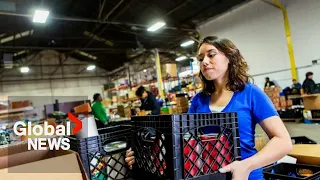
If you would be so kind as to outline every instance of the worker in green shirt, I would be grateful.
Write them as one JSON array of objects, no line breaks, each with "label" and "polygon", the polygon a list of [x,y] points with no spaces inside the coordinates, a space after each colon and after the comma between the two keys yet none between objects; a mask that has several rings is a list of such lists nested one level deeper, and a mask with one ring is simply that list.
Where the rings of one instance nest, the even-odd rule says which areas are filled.
[{"label": "worker in green shirt", "polygon": [[[107,124],[109,121],[109,117],[107,116],[106,109],[102,103],[102,98],[100,94],[99,93],[95,93],[97,94],[94,94],[93,98],[94,100],[92,104],[92,112],[95,118],[99,120],[103,125]],[[97,123],[98,129],[100,125],[101,127],[101,125],[98,124],[100,123]]]}]

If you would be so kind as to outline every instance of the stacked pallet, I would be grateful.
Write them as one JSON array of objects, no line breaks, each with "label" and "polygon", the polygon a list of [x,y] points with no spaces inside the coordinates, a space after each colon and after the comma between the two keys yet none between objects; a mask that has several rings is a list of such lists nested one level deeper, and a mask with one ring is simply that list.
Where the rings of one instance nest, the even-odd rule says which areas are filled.
[{"label": "stacked pallet", "polygon": [[264,92],[266,93],[271,100],[277,110],[286,109],[291,107],[292,105],[292,100],[286,100],[285,96],[280,96],[281,88],[279,87],[272,87],[270,88],[265,88]]},{"label": "stacked pallet", "polygon": [[130,106],[126,106],[126,107],[122,105],[118,105],[117,107],[118,113],[120,117],[127,117],[127,118],[131,117],[131,110]]},{"label": "stacked pallet", "polygon": [[182,97],[176,97],[176,109],[177,113],[185,113],[187,112],[189,108],[189,104],[188,99],[184,96]]}]

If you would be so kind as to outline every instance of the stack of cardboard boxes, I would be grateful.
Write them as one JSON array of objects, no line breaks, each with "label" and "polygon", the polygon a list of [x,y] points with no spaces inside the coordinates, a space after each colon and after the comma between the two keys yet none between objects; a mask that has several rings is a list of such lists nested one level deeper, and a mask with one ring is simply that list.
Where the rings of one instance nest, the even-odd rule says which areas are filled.
[{"label": "stack of cardboard boxes", "polygon": [[175,64],[162,64],[161,69],[162,77],[164,78],[177,77],[177,65]]},{"label": "stack of cardboard boxes", "polygon": [[32,102],[28,100],[24,100],[26,101],[16,101],[11,103],[11,109],[17,109],[27,107],[32,106]]},{"label": "stack of cardboard boxes", "polygon": [[118,105],[117,107],[118,113],[120,117],[125,117],[130,118],[131,116],[131,108],[130,106],[126,106],[126,107],[122,105]]},{"label": "stack of cardboard boxes", "polygon": [[176,97],[176,109],[177,113],[185,113],[187,112],[189,108],[189,104],[188,99],[184,96],[182,97]]},{"label": "stack of cardboard boxes", "polygon": [[20,144],[14,145],[10,145],[7,147],[0,147],[0,179],[6,180],[7,179],[15,179],[17,180],[22,179],[43,180],[41,179],[54,180],[60,179],[77,180],[89,180],[85,173],[83,166],[78,154],[72,151],[68,150],[35,150],[28,150],[28,146],[26,142]]},{"label": "stack of cardboard boxes", "polygon": [[265,92],[272,101],[272,102],[277,110],[286,109],[291,107],[292,105],[292,100],[286,100],[285,96],[280,96],[281,88],[279,87],[272,87],[270,88],[265,88]]},{"label": "stack of cardboard boxes", "polygon": [[128,91],[128,97],[129,99],[133,99],[137,98],[136,95],[136,91],[137,89],[136,88],[132,88],[132,90]]}]

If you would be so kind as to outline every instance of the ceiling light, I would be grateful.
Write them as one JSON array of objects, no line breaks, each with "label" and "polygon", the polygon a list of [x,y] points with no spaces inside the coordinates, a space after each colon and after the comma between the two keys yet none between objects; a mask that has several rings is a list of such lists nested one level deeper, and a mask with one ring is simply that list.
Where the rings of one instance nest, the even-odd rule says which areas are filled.
[{"label": "ceiling light", "polygon": [[29,51],[24,50],[22,51],[20,51],[13,54],[13,56],[17,56],[27,53]]},{"label": "ceiling light", "polygon": [[32,29],[27,31],[21,32],[20,32],[11,36],[10,36],[3,38],[0,39],[0,44],[6,43],[11,41],[19,39],[23,37],[29,36],[33,34],[33,30]]},{"label": "ceiling light", "polygon": [[75,52],[81,55],[89,58],[95,60],[98,58],[95,56],[82,51],[76,50]]},{"label": "ceiling light", "polygon": [[38,23],[45,23],[49,15],[49,11],[45,10],[36,10],[33,17],[33,22]]},{"label": "ceiling light", "polygon": [[192,40],[188,40],[190,41],[187,41],[181,44],[181,45],[179,46],[184,47],[194,44],[194,41]]},{"label": "ceiling light", "polygon": [[95,65],[89,65],[87,68],[88,71],[94,70],[96,67]]},{"label": "ceiling light", "polygon": [[182,56],[175,59],[177,61],[182,61],[188,58],[186,56]]},{"label": "ceiling light", "polygon": [[145,70],[144,68],[143,72],[147,72],[146,68]]},{"label": "ceiling light", "polygon": [[21,67],[20,70],[21,73],[28,73],[29,72],[29,68],[27,67]]},{"label": "ceiling light", "polygon": [[164,22],[157,22],[157,23],[148,28],[147,31],[153,32],[156,31],[166,25]]}]

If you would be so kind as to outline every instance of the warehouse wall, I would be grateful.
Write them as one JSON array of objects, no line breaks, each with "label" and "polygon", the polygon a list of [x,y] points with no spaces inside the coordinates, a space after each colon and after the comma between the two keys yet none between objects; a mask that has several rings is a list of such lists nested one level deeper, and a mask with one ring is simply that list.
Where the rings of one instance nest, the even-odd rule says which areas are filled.
[{"label": "warehouse wall", "polygon": [[[67,65],[55,71],[58,66],[52,66],[55,65],[59,65],[59,57],[64,55],[55,51],[43,51],[35,55],[31,55],[20,60],[25,64],[30,63],[30,72],[27,74],[21,74],[17,68],[6,70],[0,82],[0,96],[21,96],[21,98],[25,98],[27,96],[69,96],[68,101],[79,100],[79,97],[85,97],[91,99],[94,93],[103,93],[103,84],[106,84],[107,80],[106,75],[106,71],[97,67],[95,71],[89,72],[83,69],[87,68],[87,63],[73,58],[68,58],[65,64]],[[69,66],[73,64],[77,64],[77,66]],[[33,57],[32,62],[29,57]],[[96,76],[98,77],[91,77]]]},{"label": "warehouse wall", "polygon": [[[291,77],[290,64],[285,35],[282,12],[276,8],[259,0],[254,0],[221,16],[205,23],[198,28],[202,36],[215,35],[228,38],[236,44],[244,56],[250,67],[250,74],[253,75],[255,82],[258,86],[263,87],[265,76],[277,81],[280,86],[285,87],[291,85]],[[320,17],[320,1],[314,0],[303,1],[294,0],[282,1],[287,7],[292,34],[293,45],[299,80],[302,82],[307,71],[320,72],[320,65],[311,66],[311,61],[320,58],[320,52],[317,45],[320,39],[320,24],[317,22]],[[320,73],[315,74],[315,81],[320,82]]]},{"label": "warehouse wall", "polygon": [[36,81],[18,82],[14,82],[0,85],[0,96],[88,96],[91,100],[94,93],[102,93],[103,84],[106,84],[106,80],[102,78],[90,78],[88,79],[84,79],[62,80],[53,80],[39,81],[41,80]]}]

